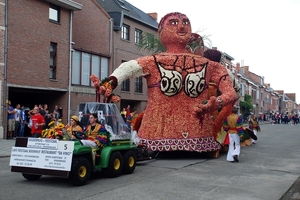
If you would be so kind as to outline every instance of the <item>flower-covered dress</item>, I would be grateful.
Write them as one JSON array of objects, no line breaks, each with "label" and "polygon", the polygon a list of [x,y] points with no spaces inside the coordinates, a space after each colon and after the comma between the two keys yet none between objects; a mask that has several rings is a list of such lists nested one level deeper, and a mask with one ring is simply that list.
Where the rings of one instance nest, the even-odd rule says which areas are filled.
[{"label": "flower-covered dress", "polygon": [[224,106],[235,101],[235,92],[225,67],[220,64],[209,60],[203,57],[187,53],[170,54],[168,53],[155,54],[157,55],[143,57],[136,60],[123,63],[120,67],[115,70],[111,76],[115,77],[119,83],[135,74],[144,75],[147,81],[148,91],[148,102],[138,134],[142,142],[147,144],[152,151],[173,151],[178,150],[204,152],[209,151],[214,151],[220,149],[220,144],[215,141],[212,128],[213,124],[210,113],[196,116],[194,112],[194,107],[198,104],[200,104],[209,98],[208,83],[211,82],[217,83],[219,89],[222,93],[221,98]]}]

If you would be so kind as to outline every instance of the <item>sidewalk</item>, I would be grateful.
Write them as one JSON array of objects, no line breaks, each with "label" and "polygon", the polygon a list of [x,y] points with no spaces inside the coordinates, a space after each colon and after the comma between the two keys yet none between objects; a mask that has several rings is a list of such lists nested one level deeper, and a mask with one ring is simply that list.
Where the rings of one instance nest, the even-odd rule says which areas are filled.
[{"label": "sidewalk", "polygon": [[15,146],[15,140],[13,139],[8,140],[6,139],[0,139],[0,158],[3,157],[10,157],[12,147]]}]

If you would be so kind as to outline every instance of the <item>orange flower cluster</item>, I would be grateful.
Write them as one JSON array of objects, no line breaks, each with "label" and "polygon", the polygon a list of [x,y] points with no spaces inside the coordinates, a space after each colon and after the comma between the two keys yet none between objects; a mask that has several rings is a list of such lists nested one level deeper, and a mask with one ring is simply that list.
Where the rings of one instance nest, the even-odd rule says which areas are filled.
[{"label": "orange flower cluster", "polygon": [[116,103],[120,101],[120,97],[112,93],[113,87],[110,80],[107,78],[106,78],[102,81],[100,81],[98,77],[94,75],[91,75],[90,78],[93,83],[96,90],[99,94],[103,95],[103,102],[108,103],[113,102],[111,103]]}]

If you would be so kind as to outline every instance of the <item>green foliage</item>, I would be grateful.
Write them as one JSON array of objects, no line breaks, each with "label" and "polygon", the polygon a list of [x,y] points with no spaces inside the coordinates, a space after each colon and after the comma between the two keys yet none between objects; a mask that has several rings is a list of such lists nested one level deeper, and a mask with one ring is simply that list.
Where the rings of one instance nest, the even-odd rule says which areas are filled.
[{"label": "green foliage", "polygon": [[138,50],[145,49],[149,51],[150,52],[157,53],[161,52],[165,52],[166,50],[164,46],[161,43],[157,35],[151,34],[152,33],[143,32],[142,36],[141,41],[138,45]]},{"label": "green foliage", "polygon": [[[147,33],[149,32],[143,32],[141,37],[141,41],[138,45],[137,49],[139,50],[144,49],[142,50],[147,50],[154,53],[165,52],[166,50],[166,49],[162,44],[157,34]],[[209,39],[209,35],[203,35],[202,38],[203,41],[211,47],[211,40]],[[199,43],[193,43],[189,45],[194,49],[198,46],[197,45],[199,46]]]},{"label": "green foliage", "polygon": [[239,105],[241,110],[241,112],[243,116],[245,115],[249,115],[253,108],[252,99],[253,98],[249,95],[245,94],[244,99],[244,101],[240,101]]},{"label": "green foliage", "polygon": [[[252,96],[245,94],[244,99],[245,99],[245,102],[249,102],[249,103],[252,103]],[[251,104],[251,105],[253,105]],[[252,107],[253,107],[253,106]]]}]

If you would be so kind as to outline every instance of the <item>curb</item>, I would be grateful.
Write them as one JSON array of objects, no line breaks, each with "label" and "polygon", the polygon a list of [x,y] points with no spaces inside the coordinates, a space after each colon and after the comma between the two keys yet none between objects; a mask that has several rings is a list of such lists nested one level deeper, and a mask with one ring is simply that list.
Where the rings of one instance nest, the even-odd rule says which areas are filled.
[{"label": "curb", "polygon": [[300,187],[300,177],[298,177],[298,178],[294,183],[288,190],[279,200],[285,200],[296,199],[300,199],[300,193],[298,192]]}]

